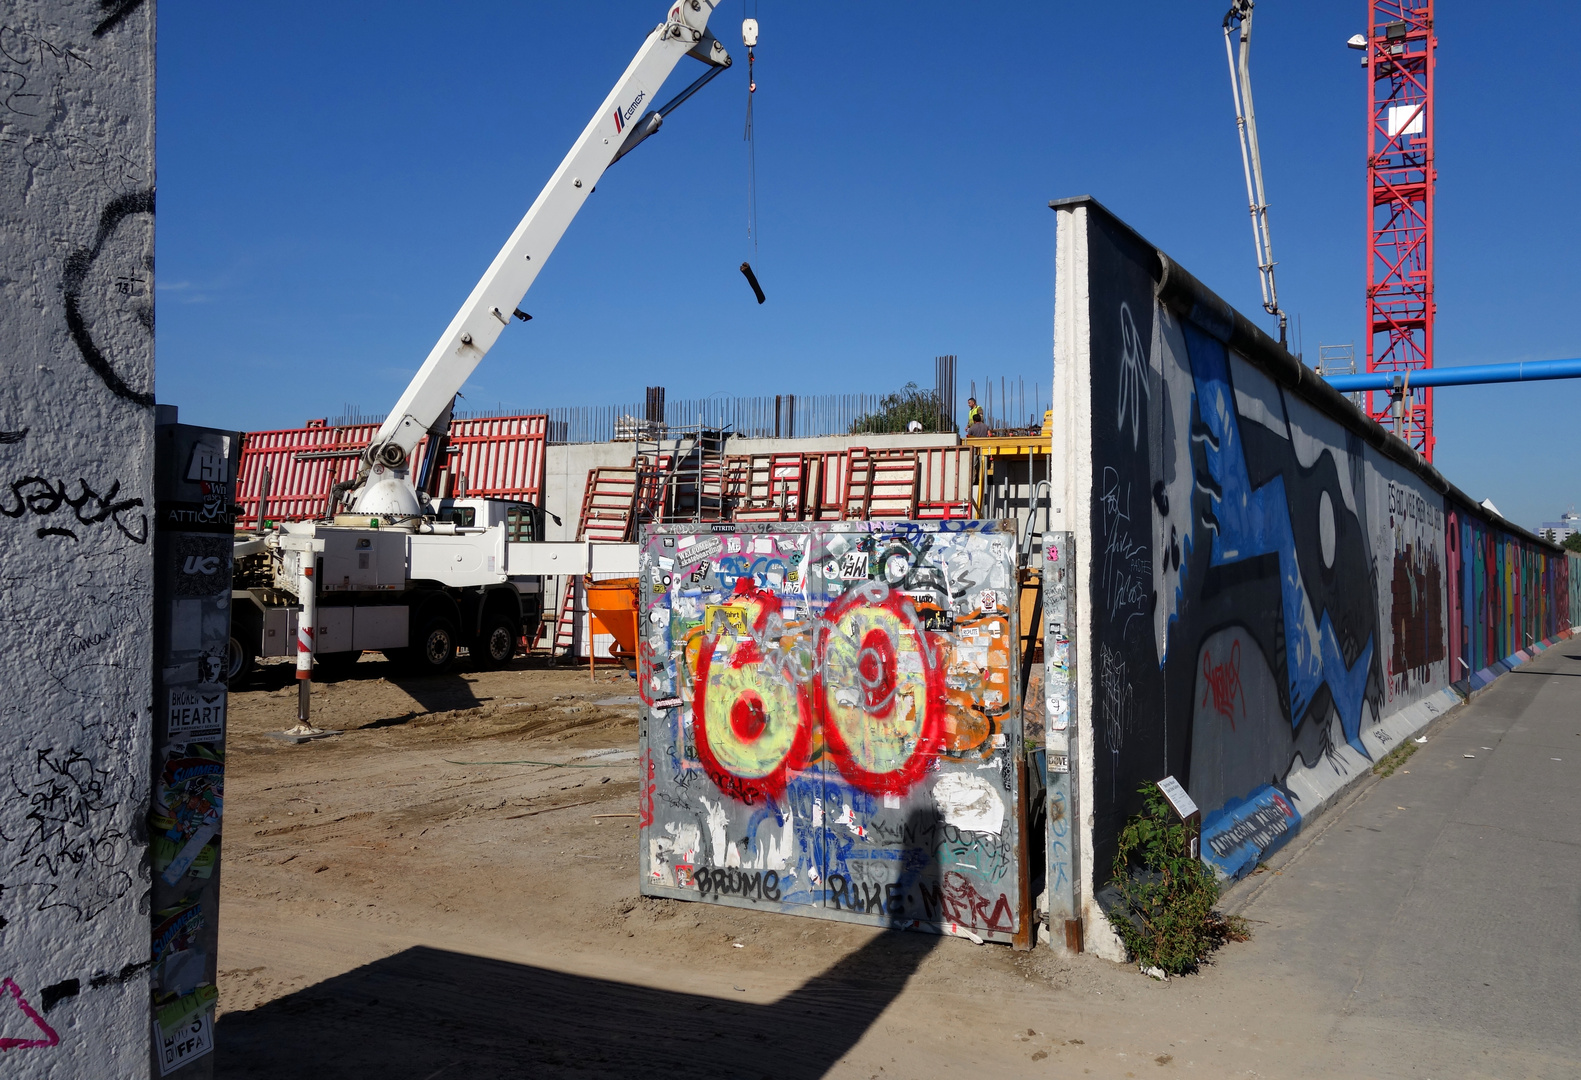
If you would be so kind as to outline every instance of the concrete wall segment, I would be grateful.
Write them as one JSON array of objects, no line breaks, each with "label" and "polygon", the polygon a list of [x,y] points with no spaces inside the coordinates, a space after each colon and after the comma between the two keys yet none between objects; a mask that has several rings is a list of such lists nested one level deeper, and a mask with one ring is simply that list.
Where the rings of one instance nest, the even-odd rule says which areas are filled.
[{"label": "concrete wall segment", "polygon": [[640,856],[643,893],[991,940],[1024,942],[1031,937],[1025,822],[1014,535],[1007,522],[956,521],[655,525],[642,529],[639,689],[646,705],[641,730]]},{"label": "concrete wall segment", "polygon": [[0,1060],[8,1077],[146,1076],[149,1040],[147,809],[149,801],[153,475],[154,4],[108,5],[34,0],[7,6],[0,20],[0,263],[0,346],[5,356],[0,412],[0,503],[6,618],[0,621],[0,655],[9,696],[0,713],[9,751],[0,782]]},{"label": "concrete wall segment", "polygon": [[[1119,946],[1092,898],[1111,872],[1118,829],[1139,807],[1138,785],[1170,774],[1181,780],[1204,811],[1204,857],[1227,876],[1244,874],[1405,738],[1461,700],[1456,691],[1511,667],[1510,655],[1570,633],[1572,566],[1551,546],[1493,517],[1152,246],[1088,198],[1057,203],[1054,458],[1066,466],[1062,498],[1074,536],[1075,758],[1079,762],[1085,914],[1088,948],[1119,959]],[[1465,684],[1455,666],[1482,668]]]}]

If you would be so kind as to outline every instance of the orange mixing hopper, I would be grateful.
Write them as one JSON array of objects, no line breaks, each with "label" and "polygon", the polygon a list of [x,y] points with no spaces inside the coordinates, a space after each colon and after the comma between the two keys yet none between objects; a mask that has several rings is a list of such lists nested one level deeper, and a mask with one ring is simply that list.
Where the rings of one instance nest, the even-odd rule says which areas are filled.
[{"label": "orange mixing hopper", "polygon": [[637,616],[638,596],[638,579],[634,577],[598,581],[583,579],[588,609],[602,627],[616,639],[611,649],[611,656],[629,670],[635,670],[637,657],[638,620]]}]

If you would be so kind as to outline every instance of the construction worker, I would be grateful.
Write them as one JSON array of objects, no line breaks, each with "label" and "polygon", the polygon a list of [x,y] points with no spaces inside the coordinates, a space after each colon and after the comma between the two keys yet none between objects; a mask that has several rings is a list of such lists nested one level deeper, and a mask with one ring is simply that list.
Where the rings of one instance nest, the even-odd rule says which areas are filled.
[{"label": "construction worker", "polygon": [[983,410],[978,405],[975,397],[968,397],[968,424],[966,433],[967,437],[981,437],[989,434]]}]

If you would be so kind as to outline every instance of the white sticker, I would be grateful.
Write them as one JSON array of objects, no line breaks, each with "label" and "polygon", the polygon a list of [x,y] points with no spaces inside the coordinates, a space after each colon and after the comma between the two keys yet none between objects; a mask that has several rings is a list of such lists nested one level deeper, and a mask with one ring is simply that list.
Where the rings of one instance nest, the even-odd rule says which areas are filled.
[{"label": "white sticker", "polygon": [[170,688],[167,732],[171,741],[180,742],[222,738],[225,726],[227,694],[224,685],[213,684]]},{"label": "white sticker", "polygon": [[660,567],[665,571],[669,571],[673,569],[674,565],[674,560],[666,556],[660,556],[657,561]]},{"label": "white sticker", "polygon": [[677,549],[685,549],[691,547],[696,543],[698,538],[694,533],[680,537],[677,543]]},{"label": "white sticker", "polygon": [[759,537],[754,539],[753,544],[753,552],[761,554],[773,554],[776,550],[773,539],[769,537]]},{"label": "white sticker", "polygon": [[901,806],[901,799],[899,795],[895,794],[885,794],[883,797],[883,804],[886,809],[899,809]]},{"label": "white sticker", "polygon": [[958,664],[984,669],[988,666],[988,647],[982,646],[958,645],[955,650],[955,659]]},{"label": "white sticker", "polygon": [[726,544],[726,551],[729,553],[739,553],[742,549],[742,542],[740,537],[736,536],[727,537]]},{"label": "white sticker", "polygon": [[719,537],[709,536],[690,546],[686,554],[680,558],[680,566],[685,567],[704,560],[721,552],[723,548],[723,543]]},{"label": "white sticker", "polygon": [[948,824],[964,830],[997,834],[1002,832],[1005,809],[1002,797],[987,778],[967,773],[946,773],[934,783],[932,790],[934,800]]},{"label": "white sticker", "polygon": [[199,1016],[168,1034],[164,1033],[156,1020],[153,1025],[154,1044],[158,1049],[161,1076],[167,1075],[190,1062],[207,1054],[213,1050],[212,1012],[206,1010]]}]

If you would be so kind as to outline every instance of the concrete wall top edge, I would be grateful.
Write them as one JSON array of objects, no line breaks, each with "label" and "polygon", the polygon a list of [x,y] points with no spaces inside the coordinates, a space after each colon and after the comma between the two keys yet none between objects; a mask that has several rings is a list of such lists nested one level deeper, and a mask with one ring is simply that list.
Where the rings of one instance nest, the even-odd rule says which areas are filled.
[{"label": "concrete wall top edge", "polygon": [[1490,512],[1413,451],[1407,444],[1367,416],[1362,410],[1166,254],[1089,194],[1050,201],[1051,210],[1083,205],[1099,213],[1155,253],[1157,262],[1154,273],[1159,299],[1219,338],[1286,388],[1326,412],[1387,457],[1409,469],[1462,510],[1533,543],[1540,544],[1556,552],[1563,549],[1498,514]]}]

